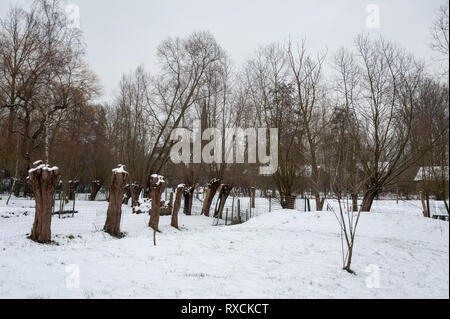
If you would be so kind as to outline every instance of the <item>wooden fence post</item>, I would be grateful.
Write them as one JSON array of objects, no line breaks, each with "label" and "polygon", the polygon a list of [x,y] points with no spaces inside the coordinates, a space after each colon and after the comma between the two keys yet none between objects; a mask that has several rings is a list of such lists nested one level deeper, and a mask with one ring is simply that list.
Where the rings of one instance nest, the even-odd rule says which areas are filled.
[{"label": "wooden fence post", "polygon": [[273,196],[269,195],[269,212],[273,211],[272,210],[272,197]]},{"label": "wooden fence post", "polygon": [[424,217],[429,218],[430,216],[429,212],[427,208],[423,194],[422,190],[421,192],[420,190],[419,194],[423,209],[423,213]]},{"label": "wooden fence post", "polygon": [[238,199],[237,206],[238,222],[239,223],[241,223],[241,219],[240,208],[240,199]]}]

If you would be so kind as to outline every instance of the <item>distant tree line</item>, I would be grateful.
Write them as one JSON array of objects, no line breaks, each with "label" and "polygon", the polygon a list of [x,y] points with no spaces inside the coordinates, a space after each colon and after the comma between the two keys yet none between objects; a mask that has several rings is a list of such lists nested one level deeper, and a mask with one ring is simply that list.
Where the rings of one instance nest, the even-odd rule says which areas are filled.
[{"label": "distant tree line", "polygon": [[[14,6],[0,21],[0,130],[0,168],[9,175],[23,181],[34,160],[44,159],[58,165],[64,181],[76,179],[86,183],[95,180],[103,184],[109,183],[110,171],[118,162],[127,166],[130,181],[140,183],[148,193],[152,173],[161,174],[168,178],[168,185],[174,188],[180,183],[190,186],[204,185],[216,177],[237,191],[254,187],[264,191],[275,190],[280,199],[310,191],[316,200],[316,207],[322,208],[327,194],[347,194],[355,200],[363,199],[362,210],[370,210],[374,199],[383,192],[411,191],[415,174],[420,166],[448,167],[449,143],[448,121],[449,115],[448,69],[441,75],[432,74],[425,64],[396,43],[364,35],[355,36],[354,46],[332,52],[308,50],[306,41],[273,43],[262,46],[240,67],[234,67],[230,57],[210,32],[196,32],[184,38],[168,38],[157,49],[158,69],[149,71],[143,66],[124,74],[118,86],[119,90],[112,102],[102,104],[94,103],[100,96],[97,78],[87,64],[82,31],[67,27],[62,2],[55,0],[36,0],[28,11]],[[260,176],[256,164],[173,164],[170,160],[170,150],[174,143],[169,137],[175,128],[183,127],[192,129],[194,120],[200,119],[205,127],[279,128],[279,168],[273,176]],[[432,47],[441,60],[448,60],[448,6],[442,6],[431,30]],[[436,191],[447,197],[445,176]]]}]

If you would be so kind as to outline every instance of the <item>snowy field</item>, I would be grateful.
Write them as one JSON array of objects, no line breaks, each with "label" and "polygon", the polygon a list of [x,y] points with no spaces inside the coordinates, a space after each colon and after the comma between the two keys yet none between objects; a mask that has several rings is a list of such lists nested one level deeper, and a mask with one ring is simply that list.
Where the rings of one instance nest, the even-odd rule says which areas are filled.
[{"label": "snowy field", "polygon": [[6,207],[4,197],[0,202],[0,298],[318,298],[449,298],[449,222],[422,218],[419,201],[376,201],[373,212],[363,214],[359,226],[352,266],[357,275],[348,274],[342,270],[340,246],[339,227],[333,214],[329,212],[282,211],[273,203],[273,213],[267,213],[268,201],[258,198],[257,208],[249,222],[233,226],[216,225],[214,219],[198,215],[201,202],[194,203],[194,216],[185,216],[180,212],[181,232],[170,227],[170,217],[161,217],[160,226],[162,233],[157,235],[157,246],[153,246],[153,232],[148,228],[148,215],[131,215],[131,207],[123,207],[122,229],[127,236],[119,241],[100,231],[105,221],[107,202],[77,201],[76,216],[62,219],[55,216],[52,223],[52,236],[55,243],[51,245],[40,245],[25,238],[32,225],[34,213],[34,201],[15,199]]}]

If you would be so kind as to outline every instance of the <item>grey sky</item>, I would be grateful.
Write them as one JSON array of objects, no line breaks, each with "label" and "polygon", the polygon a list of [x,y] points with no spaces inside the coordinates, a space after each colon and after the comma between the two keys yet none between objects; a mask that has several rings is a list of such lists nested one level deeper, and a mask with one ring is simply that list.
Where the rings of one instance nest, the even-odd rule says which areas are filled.
[{"label": "grey sky", "polygon": [[[239,66],[260,45],[289,38],[293,40],[306,38],[308,47],[314,50],[327,47],[330,55],[341,46],[350,46],[354,37],[359,33],[364,32],[382,36],[399,43],[417,56],[431,64],[433,53],[429,48],[430,37],[429,30],[436,11],[444,0],[398,0],[394,1],[382,0],[363,1],[359,0],[333,0],[314,1],[292,0],[167,0],[163,1],[125,0],[70,0],[67,2],[79,5],[81,16],[81,25],[88,48],[88,61],[100,79],[104,94],[103,99],[111,99],[123,74],[143,63],[151,72],[155,67],[155,58],[156,48],[162,40],[170,36],[183,36],[193,31],[208,30],[214,34],[217,40],[233,59],[235,65]],[[377,4],[380,9],[380,29],[367,29],[366,24],[366,8],[367,4]],[[27,4],[30,0],[0,0],[0,16],[4,15],[10,4]]]}]

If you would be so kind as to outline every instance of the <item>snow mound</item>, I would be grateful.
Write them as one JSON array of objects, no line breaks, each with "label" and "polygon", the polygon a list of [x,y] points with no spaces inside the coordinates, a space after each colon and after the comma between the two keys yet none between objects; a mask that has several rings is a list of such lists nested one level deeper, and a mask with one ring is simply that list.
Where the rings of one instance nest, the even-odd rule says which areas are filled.
[{"label": "snow mound", "polygon": [[262,214],[251,219],[242,225],[244,227],[274,227],[272,226],[277,225],[284,224],[282,225],[291,224],[296,224],[298,216],[305,213],[293,210],[277,210],[270,213]]}]

